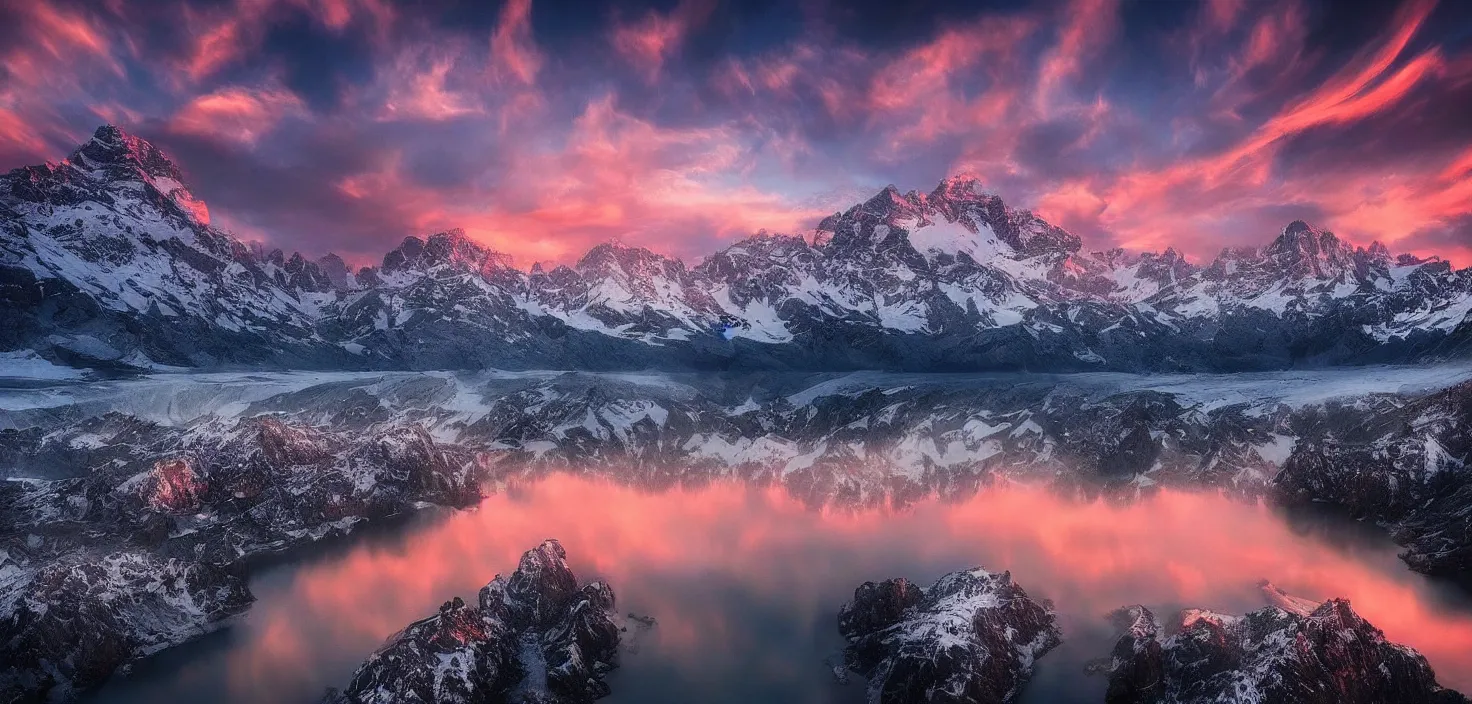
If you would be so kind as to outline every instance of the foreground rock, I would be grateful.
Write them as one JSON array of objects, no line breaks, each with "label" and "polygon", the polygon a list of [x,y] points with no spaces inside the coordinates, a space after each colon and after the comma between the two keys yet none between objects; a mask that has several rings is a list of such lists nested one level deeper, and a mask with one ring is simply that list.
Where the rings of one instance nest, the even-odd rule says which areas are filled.
[{"label": "foreground rock", "polygon": [[1015,699],[1032,674],[1033,662],[1062,641],[1051,605],[1032,600],[1007,572],[992,574],[978,568],[950,573],[928,588],[921,588],[902,578],[860,585],[852,602],[843,606],[839,614],[839,630],[850,643],[845,652],[845,666],[869,680],[869,702],[876,704],[900,704],[912,702],[1009,702]]},{"label": "foreground rock", "polygon": [[547,704],[581,704],[609,694],[603,675],[614,667],[621,630],[614,622],[614,593],[608,585],[596,581],[580,587],[566,563],[564,547],[553,539],[522,555],[519,566],[509,579],[499,576],[480,590],[477,605],[467,605],[459,597],[442,605],[438,614],[412,624],[391,638],[360,667],[345,690],[329,692],[324,702],[361,704],[399,702],[477,702],[502,701]]},{"label": "foreground rock", "polygon": [[218,626],[222,619],[244,610],[253,601],[242,579],[218,568],[127,552],[99,556],[75,557],[38,566],[23,555],[0,549],[0,644],[0,702],[64,701],[105,681],[114,671],[136,659],[196,637]]},{"label": "foreground rock", "polygon": [[1438,685],[1431,667],[1416,650],[1387,641],[1383,633],[1354,612],[1346,599],[1331,599],[1320,604],[1286,595],[1267,583],[1262,588],[1272,605],[1240,617],[1193,609],[1182,612],[1179,632],[1167,637],[1153,613],[1141,605],[1128,607],[1115,614],[1127,628],[1115,645],[1108,668],[1110,682],[1105,700],[1111,704],[1144,704],[1230,702],[1353,704],[1454,704],[1468,702],[1466,697]]}]

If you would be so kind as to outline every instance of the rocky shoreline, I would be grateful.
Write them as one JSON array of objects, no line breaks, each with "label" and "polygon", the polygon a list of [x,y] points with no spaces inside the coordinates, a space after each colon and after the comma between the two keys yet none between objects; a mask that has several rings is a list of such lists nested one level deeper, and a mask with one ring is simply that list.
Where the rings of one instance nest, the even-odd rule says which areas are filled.
[{"label": "rocky shoreline", "polygon": [[[640,376],[544,373],[532,374],[346,375],[313,381],[287,376],[279,394],[238,389],[264,378],[252,375],[202,391],[162,379],[117,383],[119,393],[136,385],[145,396],[200,395],[199,412],[183,419],[117,399],[0,411],[0,470],[28,480],[0,487],[0,507],[29,532],[52,522],[105,528],[151,520],[148,530],[181,534],[166,542],[170,556],[221,562],[346,531],[355,522],[394,513],[417,501],[460,507],[477,501],[481,485],[566,470],[654,488],[730,478],[780,485],[809,505],[850,508],[903,505],[932,496],[960,497],[998,480],[1040,483],[1083,496],[1137,496],[1164,487],[1212,490],[1286,506],[1332,506],[1352,517],[1382,525],[1404,548],[1407,565],[1426,574],[1457,576],[1472,571],[1472,382],[1422,389],[1389,383],[1361,388],[1329,373],[1326,392],[1310,372],[1285,392],[1273,377],[1245,385],[1230,377],[1186,377],[1176,383],[1092,375],[1003,377],[778,375]],[[117,502],[108,497],[118,493],[150,494],[145,501]],[[1437,383],[1428,373],[1407,377],[1413,383]],[[1444,385],[1466,376],[1449,369]]]},{"label": "rocky shoreline", "polygon": [[0,627],[0,702],[68,701],[106,681],[115,671],[128,668],[134,661],[212,631],[249,607],[254,600],[241,577],[210,564],[185,562],[136,552],[74,553],[43,563],[0,549],[0,585],[5,586],[5,620]]},{"label": "rocky shoreline", "polygon": [[333,436],[264,419],[243,423],[207,441],[177,446],[178,436],[148,436],[145,424],[112,416],[98,421],[141,440],[140,444],[112,443],[96,449],[112,454],[80,478],[0,482],[0,664],[0,701],[68,700],[103,683],[113,672],[144,656],[205,634],[254,601],[244,579],[247,561],[349,532],[366,521],[381,520],[425,505],[468,506],[481,499],[479,470],[472,458],[439,446],[421,430],[390,431],[348,449]]}]

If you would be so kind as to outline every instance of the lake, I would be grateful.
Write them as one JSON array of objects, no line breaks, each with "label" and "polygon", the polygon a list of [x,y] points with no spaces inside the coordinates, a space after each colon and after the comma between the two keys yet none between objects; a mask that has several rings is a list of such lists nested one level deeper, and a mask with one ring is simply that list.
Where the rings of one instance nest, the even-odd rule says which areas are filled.
[{"label": "lake", "polygon": [[1032,596],[1051,599],[1057,607],[1065,643],[1041,659],[1023,702],[1101,702],[1105,680],[1084,675],[1085,662],[1107,654],[1115,636],[1104,617],[1116,607],[1141,602],[1167,615],[1177,608],[1198,606],[1236,614],[1265,605],[1255,585],[1266,578],[1290,593],[1316,600],[1342,596],[1392,640],[1420,649],[1449,688],[1472,689],[1472,604],[1465,591],[1407,570],[1383,531],[1330,516],[1289,516],[1269,506],[1209,493],[1163,490],[1137,500],[1074,500],[1040,488],[1003,482],[962,501],[923,501],[900,510],[811,509],[779,488],[720,481],[696,488],[647,491],[614,482],[554,474],[499,488],[473,511],[428,510],[396,526],[379,527],[257,571],[250,582],[258,603],[227,629],[153,658],[99,692],[97,701],[313,702],[330,686],[343,686],[355,668],[388,636],[457,595],[469,598],[497,573],[510,573],[521,553],[547,537],[561,539],[579,580],[606,579],[618,594],[619,610],[654,617],[658,625],[626,642],[621,667],[610,676],[611,702],[859,702],[864,697],[861,680],[839,686],[828,665],[844,645],[836,630],[836,612],[862,581],[904,576],[926,585],[947,571],[974,566],[1010,571]]}]

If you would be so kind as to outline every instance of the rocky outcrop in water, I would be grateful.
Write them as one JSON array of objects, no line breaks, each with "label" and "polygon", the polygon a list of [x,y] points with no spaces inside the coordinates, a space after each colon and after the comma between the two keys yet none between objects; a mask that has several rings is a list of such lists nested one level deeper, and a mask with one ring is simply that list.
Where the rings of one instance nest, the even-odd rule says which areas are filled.
[{"label": "rocky outcrop in water", "polygon": [[1143,606],[1130,606],[1115,614],[1126,630],[1116,644],[1107,667],[1109,682],[1106,699],[1109,704],[1205,704],[1239,702],[1266,704],[1463,704],[1469,700],[1457,692],[1440,687],[1424,657],[1411,648],[1387,641],[1383,633],[1354,612],[1347,600],[1333,598],[1320,604],[1287,595],[1265,583],[1262,589],[1272,605],[1240,617],[1193,609],[1183,611],[1177,628],[1169,636],[1152,612]]},{"label": "rocky outcrop in water", "polygon": [[614,594],[610,587],[598,581],[579,587],[560,543],[552,539],[525,553],[509,579],[499,575],[482,589],[474,606],[457,598],[442,605],[437,614],[413,624],[393,636],[358,669],[344,690],[329,692],[323,702],[338,704],[440,703],[501,701],[531,704],[585,704],[610,693],[602,676],[615,666],[621,628],[614,623]]},{"label": "rocky outcrop in water", "polygon": [[1051,604],[1033,601],[1006,571],[995,575],[979,568],[947,574],[927,589],[901,578],[863,584],[855,590],[854,600],[841,608],[838,619],[839,631],[850,642],[844,653],[845,666],[868,679],[869,701],[874,704],[905,704],[923,702],[985,703],[1014,701],[1030,677],[1035,660],[1062,642]]},{"label": "rocky outcrop in water", "polygon": [[0,549],[0,638],[0,702],[67,701],[105,681],[114,671],[134,660],[214,630],[222,620],[247,608],[252,599],[243,579],[213,566],[161,559],[145,554],[124,551],[105,555],[73,555],[55,562],[40,562],[17,550]]}]

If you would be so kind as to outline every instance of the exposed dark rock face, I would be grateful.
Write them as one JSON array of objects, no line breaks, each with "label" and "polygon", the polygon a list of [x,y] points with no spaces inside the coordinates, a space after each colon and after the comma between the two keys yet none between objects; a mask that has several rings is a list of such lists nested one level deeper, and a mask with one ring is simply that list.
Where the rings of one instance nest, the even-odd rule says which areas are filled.
[{"label": "exposed dark rock face", "polygon": [[480,702],[517,702],[544,704],[585,704],[610,693],[602,676],[615,666],[621,629],[614,623],[614,594],[609,586],[596,581],[579,588],[560,543],[551,539],[525,554],[509,580],[499,575],[480,591],[477,605],[468,605],[458,597],[442,605],[437,614],[413,624],[394,636],[362,665],[344,690],[329,692],[325,702],[358,704]]},{"label": "exposed dark rock face", "polygon": [[1457,489],[1437,496],[1392,529],[1392,536],[1406,548],[1401,555],[1411,568],[1427,574],[1466,575],[1472,572],[1472,482],[1467,482]]},{"label": "exposed dark rock face", "polygon": [[214,566],[157,558],[143,553],[121,552],[104,555],[72,555],[62,560],[40,564],[16,550],[0,550],[0,602],[4,615],[0,623],[0,700],[8,702],[66,701],[104,682],[115,670],[134,660],[206,633],[223,619],[246,609],[253,600],[242,579]]},{"label": "exposed dark rock face", "polygon": [[1165,657],[1159,634],[1160,628],[1154,614],[1144,606],[1136,605],[1121,609],[1113,615],[1117,624],[1123,628],[1123,633],[1114,647],[1108,667],[1109,682],[1105,701],[1110,704],[1125,704],[1148,701],[1145,697],[1163,688],[1165,679]]},{"label": "exposed dark rock face", "polygon": [[1460,574],[1472,569],[1472,470],[1466,465],[1472,452],[1472,384],[1462,384],[1412,401],[1375,408],[1329,405],[1298,420],[1307,437],[1300,441],[1273,482],[1277,499],[1287,503],[1330,503],[1341,507],[1357,517],[1371,519],[1390,526],[1395,539],[1407,548],[1402,557],[1416,570],[1432,574]]},{"label": "exposed dark rock face", "polygon": [[924,590],[902,578],[862,584],[855,592],[854,600],[841,608],[838,619],[840,632],[850,643],[845,652],[845,666],[869,680],[869,701],[878,704],[907,704],[912,702],[985,703],[1014,701],[1032,674],[1033,662],[1062,641],[1050,603],[1037,603],[1005,572],[995,575],[979,568],[946,575]]},{"label": "exposed dark rock face", "polygon": [[1273,605],[1238,618],[1196,609],[1182,612],[1178,631],[1166,637],[1153,613],[1141,606],[1128,607],[1118,615],[1129,624],[1113,650],[1109,671],[1110,681],[1106,701],[1112,704],[1176,704],[1248,702],[1267,704],[1378,704],[1389,702],[1412,704],[1457,704],[1469,701],[1463,695],[1439,686],[1426,660],[1413,649],[1386,641],[1384,634],[1353,611],[1346,600],[1332,599],[1319,604],[1291,597],[1266,584],[1264,591]]}]

